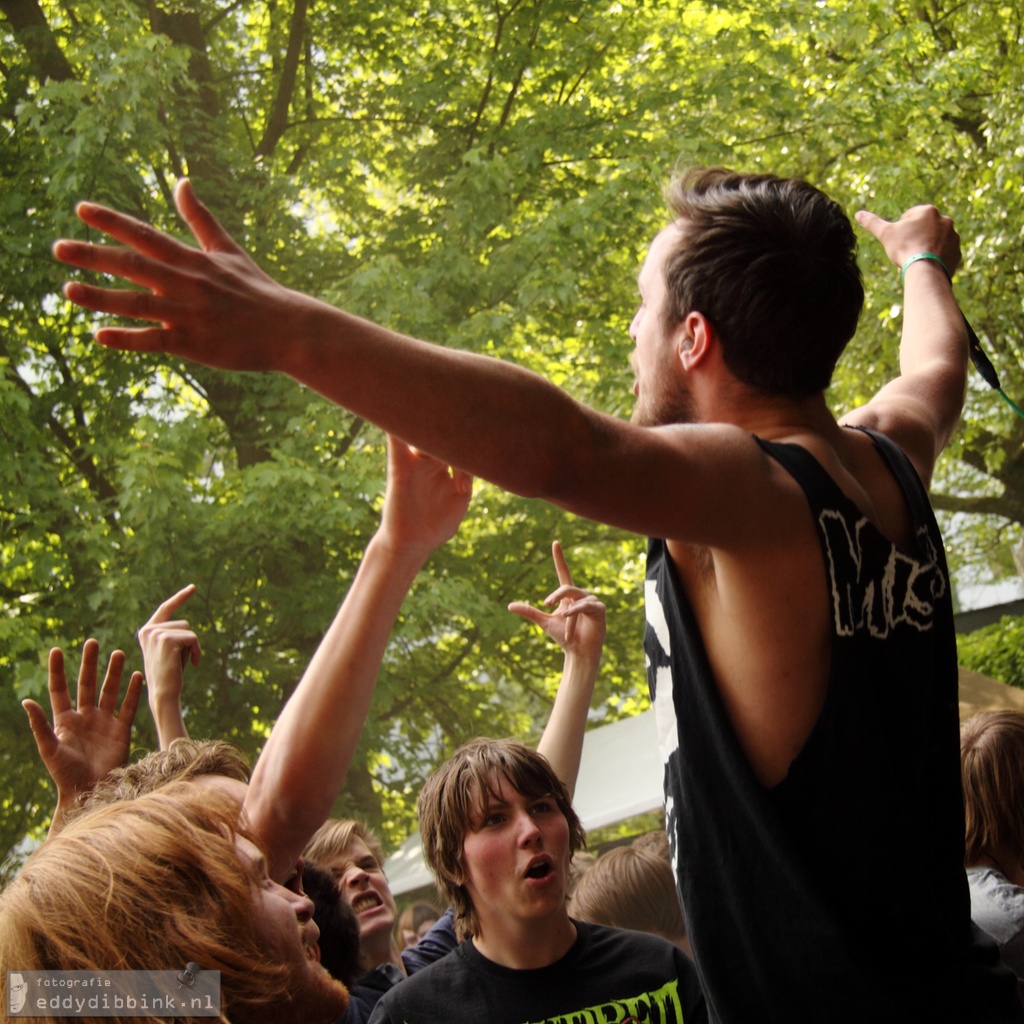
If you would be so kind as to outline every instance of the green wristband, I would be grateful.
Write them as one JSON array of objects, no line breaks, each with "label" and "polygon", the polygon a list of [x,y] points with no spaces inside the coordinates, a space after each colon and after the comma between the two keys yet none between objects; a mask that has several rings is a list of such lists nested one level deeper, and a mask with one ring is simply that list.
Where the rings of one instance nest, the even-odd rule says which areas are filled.
[{"label": "green wristband", "polygon": [[951,275],[945,263],[938,255],[928,252],[922,252],[911,256],[903,265],[901,271],[901,283],[904,281],[906,270],[914,263],[921,260],[931,260],[939,264],[945,273],[947,278],[951,280]]}]

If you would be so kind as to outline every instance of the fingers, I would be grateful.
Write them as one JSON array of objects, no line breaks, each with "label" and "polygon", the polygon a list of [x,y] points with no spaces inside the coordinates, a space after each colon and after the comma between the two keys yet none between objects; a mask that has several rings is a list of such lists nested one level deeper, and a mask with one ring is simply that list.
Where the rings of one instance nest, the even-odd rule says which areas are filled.
[{"label": "fingers", "polygon": [[[125,661],[125,653],[116,649],[111,655],[109,659],[106,673],[101,687],[97,706],[112,715],[116,714],[117,703],[120,691],[121,679]],[[81,697],[81,691],[79,691],[79,709],[82,710]]]},{"label": "fingers", "polygon": [[[552,543],[552,553],[559,582],[564,586],[572,586],[572,577],[560,544],[557,540]],[[566,620],[565,629],[565,642],[570,643],[575,635],[575,616],[569,615]],[[552,603],[550,597],[547,603]]]},{"label": "fingers", "polygon": [[558,579],[561,585],[572,585],[573,580],[560,543],[557,540],[552,543],[552,553]]},{"label": "fingers", "polygon": [[21,704],[26,712],[39,754],[46,763],[58,747],[58,741],[55,733],[42,707],[32,699],[24,699]]},{"label": "fingers", "polygon": [[[174,320],[182,311],[182,306],[164,295],[171,285],[169,275],[175,273],[150,262],[137,259],[132,262],[113,258],[109,255],[102,259],[81,260],[79,265],[96,264],[99,272],[121,277],[149,290],[141,291],[134,289],[99,287],[76,281],[65,282],[62,289],[66,298],[77,305],[98,312],[141,320],[165,323]],[[88,247],[93,253],[114,254],[124,251],[110,248]]]},{"label": "fingers", "polygon": [[204,251],[241,252],[241,249],[213,216],[205,205],[196,197],[191,181],[186,178],[179,180],[174,189],[174,198],[177,209]]},{"label": "fingers", "polygon": [[80,202],[74,211],[82,222],[127,247],[126,249],[62,239],[56,242],[52,251],[57,260],[86,269],[103,269],[78,261],[108,258],[102,254],[120,253],[175,267],[195,266],[198,253],[194,247],[182,242],[142,221],[104,206],[89,202]]},{"label": "fingers", "polygon": [[133,724],[138,707],[140,703],[143,686],[143,674],[136,670],[131,677],[117,718],[130,728]]},{"label": "fingers", "polygon": [[[94,332],[94,340],[99,344],[110,349],[140,352],[153,352],[176,351],[175,333],[168,330],[154,327],[142,328],[101,327]],[[70,301],[77,301],[69,295]],[[65,293],[69,290],[66,286]]]},{"label": "fingers", "polygon": [[881,233],[893,223],[865,210],[856,212],[855,217],[856,222],[875,237],[880,238]]},{"label": "fingers", "polygon": [[52,714],[56,717],[60,713],[71,710],[72,706],[70,698],[65,673],[63,651],[59,648],[54,648],[50,651],[48,663],[48,689]]},{"label": "fingers", "polygon": [[508,605],[508,610],[534,624],[546,629],[546,625],[550,618],[550,615],[524,602],[513,602]]},{"label": "fingers", "polygon": [[923,252],[930,252],[940,257],[951,276],[960,263],[960,241],[951,218],[940,213],[932,204],[921,204],[905,211],[897,221],[888,221],[866,210],[859,211],[854,215],[858,224],[877,238],[894,264],[900,268],[913,255]]},{"label": "fingers", "polygon": [[196,589],[194,584],[188,584],[171,597],[160,604],[148,621],[146,625],[168,621],[175,612],[194,594]]},{"label": "fingers", "polygon": [[161,623],[149,623],[139,630],[139,641],[150,678],[150,686],[158,690],[173,678],[173,684],[179,686],[183,683],[180,675],[169,678],[167,674],[166,659],[172,659],[183,672],[190,662],[194,667],[200,664],[202,653],[199,639],[184,619]]},{"label": "fingers", "polygon": [[452,467],[451,472],[457,493],[461,495],[472,496],[474,478],[473,475],[462,470]]},{"label": "fingers", "polygon": [[76,699],[78,708],[95,706],[98,671],[99,645],[95,639],[88,639],[83,646],[82,654],[77,685]]},{"label": "fingers", "polygon": [[570,585],[566,585],[560,587],[546,597],[544,603],[548,605],[552,605],[558,603],[565,603],[579,600],[588,596],[589,592],[581,588]]}]

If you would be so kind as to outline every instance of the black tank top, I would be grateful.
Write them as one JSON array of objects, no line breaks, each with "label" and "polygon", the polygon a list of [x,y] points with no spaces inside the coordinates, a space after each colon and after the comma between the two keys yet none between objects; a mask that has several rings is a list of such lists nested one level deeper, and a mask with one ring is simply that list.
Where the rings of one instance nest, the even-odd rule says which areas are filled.
[{"label": "black tank top", "polygon": [[649,541],[645,654],[665,767],[666,821],[681,899],[712,1019],[738,1024],[768,1021],[1024,1021],[1012,973],[999,966],[996,946],[973,927],[963,862],[964,826],[959,766],[958,673],[949,580],[941,538],[923,486],[903,452],[885,437],[869,432],[905,494],[914,526],[916,551],[903,551],[880,534],[808,451],[799,446],[754,440],[801,484],[816,523],[832,612],[832,659],[826,694],[818,720],[783,782],[769,791],[759,784],[732,730],[693,614],[663,540]]}]

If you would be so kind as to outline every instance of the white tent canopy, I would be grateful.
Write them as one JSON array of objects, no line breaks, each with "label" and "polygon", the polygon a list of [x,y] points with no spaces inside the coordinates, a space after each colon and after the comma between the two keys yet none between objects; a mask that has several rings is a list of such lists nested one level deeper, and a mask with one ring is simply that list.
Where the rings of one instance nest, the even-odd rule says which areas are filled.
[{"label": "white tent canopy", "polygon": [[[636,716],[590,730],[585,734],[574,807],[585,829],[595,829],[644,813],[661,809],[663,797],[663,769],[660,761],[653,711],[646,711]],[[392,893],[398,895],[434,884],[434,877],[423,861],[419,833],[415,831],[386,862],[385,870]]]}]

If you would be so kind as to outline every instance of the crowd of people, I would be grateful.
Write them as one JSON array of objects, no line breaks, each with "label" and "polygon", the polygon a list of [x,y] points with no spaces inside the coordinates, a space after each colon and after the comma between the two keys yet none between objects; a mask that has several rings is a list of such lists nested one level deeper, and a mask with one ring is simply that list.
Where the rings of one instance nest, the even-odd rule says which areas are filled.
[{"label": "crowd of people", "polygon": [[[347,597],[251,770],[227,744],[189,739],[180,711],[185,666],[201,657],[199,639],[179,613],[192,588],[171,596],[138,633],[161,750],[124,766],[142,676],[133,672],[118,708],[125,656],[114,654],[100,685],[96,644],[86,643],[73,707],[59,650],[50,655],[50,710],[25,702],[37,745],[59,791],[50,835],[0,897],[0,960],[23,969],[180,969],[187,961],[221,973],[223,1020],[524,1021],[1024,1021],[1018,977],[1024,921],[1021,725],[1013,715],[965,723],[958,747],[957,670],[948,569],[926,488],[963,409],[968,338],[950,283],[961,256],[952,220],[926,205],[890,222],[862,210],[856,221],[881,242],[904,284],[900,373],[872,398],[837,421],[824,400],[835,365],[854,332],[864,299],[853,226],[836,203],[804,181],[695,168],[668,186],[669,222],[653,241],[638,278],[640,304],[630,328],[636,407],[629,423],[585,407],[545,380],[510,364],[408,338],[283,287],[260,270],[199,201],[186,180],[174,195],[198,249],[104,206],[80,203],[80,220],[120,245],[61,240],[53,252],[64,263],[128,280],[132,290],[70,281],[64,293],[83,308],[148,321],[151,327],[101,327],[96,340],[113,348],[169,352],[223,368],[285,372],[389,432],[388,484],[382,518]],[[471,475],[649,537],[644,648],[665,773],[665,829],[572,867],[586,839],[571,802],[605,627],[603,605],[573,582],[559,546],[549,610],[512,606],[562,646],[566,665],[551,717],[536,750],[513,739],[469,739],[431,775],[417,801],[421,838],[444,908],[415,908],[401,925],[377,837],[360,821],[327,820],[357,745],[389,634],[410,585],[432,551],[455,533],[471,499]]]}]

